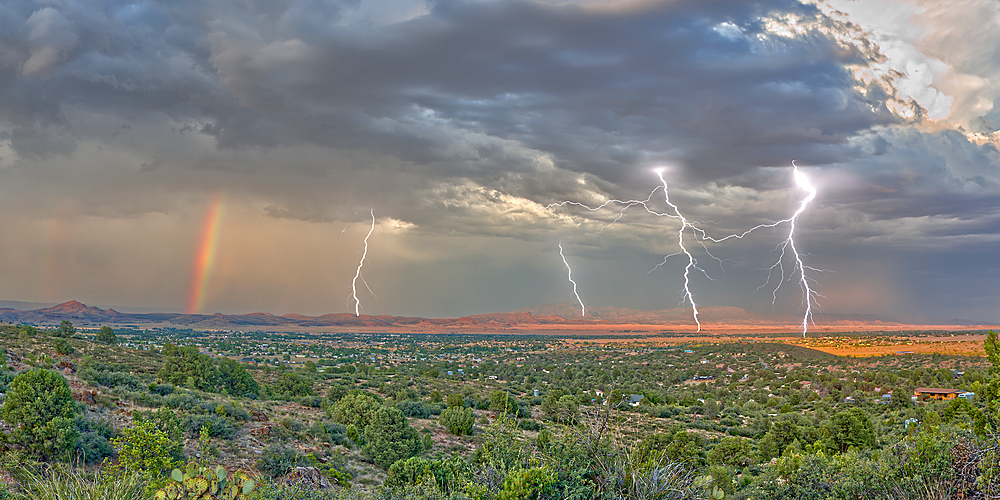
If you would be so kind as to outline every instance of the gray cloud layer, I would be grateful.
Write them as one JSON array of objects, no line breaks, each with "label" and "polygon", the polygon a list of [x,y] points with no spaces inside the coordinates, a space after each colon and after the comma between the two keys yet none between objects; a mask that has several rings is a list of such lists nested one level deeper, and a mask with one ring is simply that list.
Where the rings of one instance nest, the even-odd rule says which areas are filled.
[{"label": "gray cloud layer", "polygon": [[[595,204],[608,197],[641,198],[656,184],[650,168],[668,165],[675,202],[719,234],[786,217],[797,199],[788,170],[792,159],[807,167],[822,193],[802,232],[819,267],[836,268],[838,289],[849,290],[883,264],[891,316],[935,306],[942,295],[965,297],[929,314],[1000,320],[985,275],[996,276],[995,251],[1000,230],[1000,161],[994,139],[979,121],[933,123],[897,80],[859,78],[858,70],[894,61],[858,24],[819,5],[787,1],[680,1],[560,4],[526,1],[184,1],[132,3],[94,0],[38,3],[17,0],[0,4],[0,163],[6,213],[42,224],[58,213],[136,222],[157,214],[194,227],[205,193],[224,188],[246,208],[242,230],[307,222],[296,231],[340,231],[355,214],[373,206],[380,217],[390,218],[395,260],[382,266],[426,266],[443,298],[465,274],[448,266],[454,254],[404,248],[466,237],[470,248],[500,248],[517,253],[564,238],[603,276],[623,275],[630,266],[646,269],[672,250],[662,221],[630,214],[626,225],[599,231],[616,214],[536,210],[526,200],[544,204],[569,199]],[[378,312],[438,315],[534,306],[519,301],[565,301],[556,286],[540,286],[527,271],[523,287],[553,290],[528,296],[478,290],[462,311],[405,296],[429,278],[410,271]],[[739,295],[705,286],[705,300],[757,308],[750,296],[777,240],[766,237],[733,249],[729,282]],[[612,305],[673,306],[674,299],[647,299],[678,286],[646,283],[608,291],[601,300]],[[907,264],[944,266],[958,249],[979,285],[969,287],[964,274],[940,274],[924,283]],[[268,296],[244,296],[231,282],[217,307],[269,309]],[[981,57],[957,51],[942,34],[932,57],[952,57],[964,76]],[[485,282],[543,255],[523,256],[514,263],[481,272]],[[853,313],[851,301],[828,289],[828,308]],[[955,96],[965,120],[973,97],[982,100],[987,88]],[[85,293],[68,270],[62,293]],[[2,293],[15,294],[27,276],[11,276]],[[864,272],[851,270],[858,259],[871,259]],[[347,262],[354,258],[346,246],[336,253]],[[154,231],[139,221],[129,231]],[[148,236],[168,240],[169,231]]]}]

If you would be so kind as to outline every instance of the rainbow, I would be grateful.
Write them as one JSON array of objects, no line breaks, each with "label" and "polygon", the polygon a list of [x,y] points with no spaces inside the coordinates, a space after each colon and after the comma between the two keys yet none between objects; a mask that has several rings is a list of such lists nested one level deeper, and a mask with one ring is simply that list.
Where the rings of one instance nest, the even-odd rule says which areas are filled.
[{"label": "rainbow", "polygon": [[217,249],[222,216],[225,202],[225,192],[219,191],[209,202],[202,227],[200,241],[196,251],[192,280],[187,309],[188,314],[195,314],[203,308],[208,285],[214,265]]}]

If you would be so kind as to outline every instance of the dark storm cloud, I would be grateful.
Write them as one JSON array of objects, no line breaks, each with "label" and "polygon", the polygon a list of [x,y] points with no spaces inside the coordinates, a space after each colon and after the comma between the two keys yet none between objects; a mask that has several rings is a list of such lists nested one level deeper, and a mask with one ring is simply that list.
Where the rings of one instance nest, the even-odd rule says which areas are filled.
[{"label": "dark storm cloud", "polygon": [[[861,141],[874,144],[874,153],[837,166],[828,172],[834,177],[826,188],[825,199],[829,202],[867,214],[875,220],[937,216],[961,219],[972,219],[1000,214],[1000,156],[992,143],[977,145],[959,131],[947,130],[932,132],[893,128],[881,130]],[[835,178],[846,174],[852,175],[851,179],[841,182]]]},{"label": "dark storm cloud", "polygon": [[[844,65],[864,62],[864,55],[815,30],[793,38],[766,32],[761,16],[790,13],[827,22],[816,9],[791,2],[674,2],[621,12],[517,2],[437,2],[421,17],[384,26],[360,21],[344,24],[357,4],[291,2],[227,4],[222,2],[68,3],[42,8],[29,2],[8,3],[4,37],[7,56],[1,91],[13,126],[65,140],[52,127],[70,128],[61,110],[69,105],[126,115],[158,112],[178,121],[192,120],[222,148],[268,147],[312,143],[326,147],[387,152],[407,162],[436,165],[430,175],[496,176],[495,171],[534,171],[529,151],[550,156],[556,167],[593,174],[616,183],[629,181],[625,168],[662,162],[685,162],[703,179],[737,174],[753,167],[786,164],[790,156],[819,163],[843,161],[859,153],[843,145],[848,137],[875,124],[893,121],[873,92],[862,98]],[[33,156],[43,139],[13,143],[15,150]]]},{"label": "dark storm cloud", "polygon": [[[532,204],[571,200],[597,205],[608,197],[643,198],[656,184],[651,167],[671,166],[671,197],[719,235],[787,217],[801,198],[789,173],[792,159],[808,170],[821,192],[801,231],[812,248],[836,248],[855,259],[874,246],[922,248],[931,253],[973,240],[970,261],[988,263],[988,244],[1000,231],[1000,156],[992,140],[977,142],[949,127],[925,128],[927,114],[885,79],[860,82],[854,72],[886,57],[851,24],[800,2],[726,0],[547,4],[522,0],[473,2],[401,0],[169,1],[60,0],[43,3],[15,0],[0,3],[0,167],[21,177],[3,187],[20,196],[56,200],[64,210],[122,219],[150,213],[165,214],[223,185],[265,224],[346,222],[362,207],[376,206],[379,220],[432,241],[441,235],[502,237],[546,245],[553,234],[575,231],[577,249],[596,260],[618,260],[621,247],[647,258],[673,244],[660,221],[629,213],[625,225],[600,232],[617,214],[540,210]],[[910,118],[900,118],[899,106],[909,106]],[[766,253],[773,241],[754,243]]]}]

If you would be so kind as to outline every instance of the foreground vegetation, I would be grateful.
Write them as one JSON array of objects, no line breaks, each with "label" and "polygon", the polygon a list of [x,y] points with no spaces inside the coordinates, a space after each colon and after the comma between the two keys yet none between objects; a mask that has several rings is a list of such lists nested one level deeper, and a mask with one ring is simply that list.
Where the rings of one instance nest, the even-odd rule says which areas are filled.
[{"label": "foreground vegetation", "polygon": [[[262,334],[174,332],[170,343],[157,344],[148,332],[78,332],[68,320],[55,329],[0,325],[0,498],[117,498],[397,499],[592,499],[698,498],[809,499],[1000,498],[1000,349],[992,332],[985,342],[987,357],[913,355],[847,359],[784,343],[699,343],[667,347],[573,346],[550,339],[528,337],[347,335],[315,339]],[[976,393],[948,401],[912,400],[914,388],[931,386]],[[221,356],[248,342],[271,357],[245,363],[242,356]],[[307,354],[293,351],[309,340]]]}]

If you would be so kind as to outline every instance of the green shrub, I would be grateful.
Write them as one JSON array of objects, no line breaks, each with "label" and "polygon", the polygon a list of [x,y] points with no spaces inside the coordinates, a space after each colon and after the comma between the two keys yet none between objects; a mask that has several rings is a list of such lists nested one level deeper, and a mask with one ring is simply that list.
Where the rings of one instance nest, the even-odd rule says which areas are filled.
[{"label": "green shrub", "polygon": [[9,385],[17,375],[13,371],[0,370],[0,392],[6,393]]},{"label": "green shrub", "polygon": [[181,392],[174,392],[166,396],[164,396],[162,400],[164,405],[172,408],[189,411],[202,411],[201,405],[204,401],[195,394],[187,391]]},{"label": "green shrub", "polygon": [[149,384],[148,388],[151,393],[161,396],[166,396],[174,392],[174,386],[168,383],[166,384],[154,384]]},{"label": "green shrub", "polygon": [[218,384],[218,372],[212,359],[204,353],[200,353],[196,347],[187,346],[179,347],[171,343],[166,343],[163,348],[164,364],[158,374],[158,378],[175,386],[182,386],[192,389],[197,389],[205,391],[214,391]]},{"label": "green shrub", "polygon": [[252,498],[255,500],[346,500],[359,497],[353,497],[335,489],[318,490],[306,485],[299,483],[289,485],[281,482],[265,481],[255,489]]},{"label": "green shrub", "polygon": [[419,457],[412,457],[405,460],[400,460],[394,463],[389,467],[384,485],[390,488],[401,488],[418,485],[425,482],[430,478],[441,492],[447,493],[457,490],[460,485],[470,480],[472,476],[472,470],[468,463],[458,457],[434,460],[429,460]]},{"label": "green shrub", "polygon": [[542,428],[541,423],[535,420],[531,419],[526,419],[518,421],[518,427],[524,430],[539,432]]},{"label": "green shrub", "polygon": [[97,433],[87,432],[82,432],[77,442],[74,454],[75,460],[81,463],[93,464],[102,462],[105,458],[112,457],[115,452],[111,442],[106,438]]},{"label": "green shrub", "polygon": [[405,416],[412,418],[427,418],[433,415],[441,414],[441,405],[425,403],[420,401],[408,400],[404,400],[396,404],[396,407],[400,409]]},{"label": "green shrub", "polygon": [[420,457],[412,457],[407,459],[398,461],[394,463],[388,468],[386,478],[383,484],[389,487],[398,487],[410,484],[414,485],[419,483],[428,475],[433,476],[431,469],[431,461]]},{"label": "green shrub", "polygon": [[409,424],[406,418],[398,408],[382,408],[375,412],[370,421],[365,427],[363,451],[378,466],[385,469],[398,460],[405,459],[415,455],[422,450],[422,443],[418,434]]},{"label": "green shrub", "polygon": [[184,420],[183,427],[185,430],[193,435],[198,435],[203,427],[207,427],[210,436],[226,439],[232,438],[236,433],[238,429],[230,421],[225,418],[215,414],[202,414],[200,415],[190,415]]},{"label": "green shrub", "polygon": [[212,401],[207,401],[200,404],[202,411],[206,413],[213,413],[217,415],[235,420],[246,421],[250,421],[250,414],[245,409],[235,406],[229,402],[220,403]]},{"label": "green shrub", "polygon": [[324,401],[322,397],[318,396],[302,396],[293,399],[301,405],[316,408],[322,408]]},{"label": "green shrub", "polygon": [[371,420],[372,415],[382,407],[378,400],[373,397],[369,394],[359,391],[353,391],[342,398],[328,409],[329,416],[336,422],[348,426],[352,425],[358,429],[363,429],[366,424]]},{"label": "green shrub", "polygon": [[308,465],[308,461],[305,457],[300,455],[293,449],[280,445],[271,445],[264,450],[257,464],[257,469],[263,474],[269,477],[274,478],[282,477],[292,470],[294,467]]},{"label": "green shrub", "polygon": [[79,377],[93,384],[108,387],[123,387],[127,389],[135,391],[143,389],[147,387],[140,377],[133,374],[121,371],[116,371],[102,370],[98,368],[88,367],[79,371]]},{"label": "green shrub", "polygon": [[61,338],[57,338],[54,342],[54,346],[57,353],[63,355],[68,355],[73,353],[74,349],[66,340]]},{"label": "green shrub", "polygon": [[69,459],[75,448],[79,434],[74,421],[75,404],[65,378],[57,372],[43,369],[33,369],[16,376],[9,385],[2,411],[3,419],[16,427],[7,436],[9,442],[22,446],[30,453],[44,460],[61,459]]},{"label": "green shrub", "polygon": [[291,398],[293,397],[312,396],[313,379],[293,373],[282,373],[271,387],[271,395]]},{"label": "green shrub", "polygon": [[80,437],[77,443],[74,455],[74,460],[88,464],[99,463],[105,458],[113,456],[115,451],[110,440],[116,436],[116,432],[106,420],[95,418],[77,418],[75,423],[80,433]]},{"label": "green shrub", "polygon": [[471,434],[475,421],[475,416],[473,412],[470,408],[454,407],[450,407],[442,411],[438,422],[445,427],[451,433],[457,435]]},{"label": "green shrub", "polygon": [[100,343],[111,344],[117,344],[118,342],[117,337],[114,332],[112,328],[108,326],[102,326],[95,340]]},{"label": "green shrub", "polygon": [[148,420],[144,421],[134,421],[132,426],[124,428],[121,437],[112,440],[118,452],[120,464],[125,470],[139,473],[148,478],[155,477],[175,466],[175,447],[180,444],[173,440],[167,432],[156,428],[154,422]]}]

